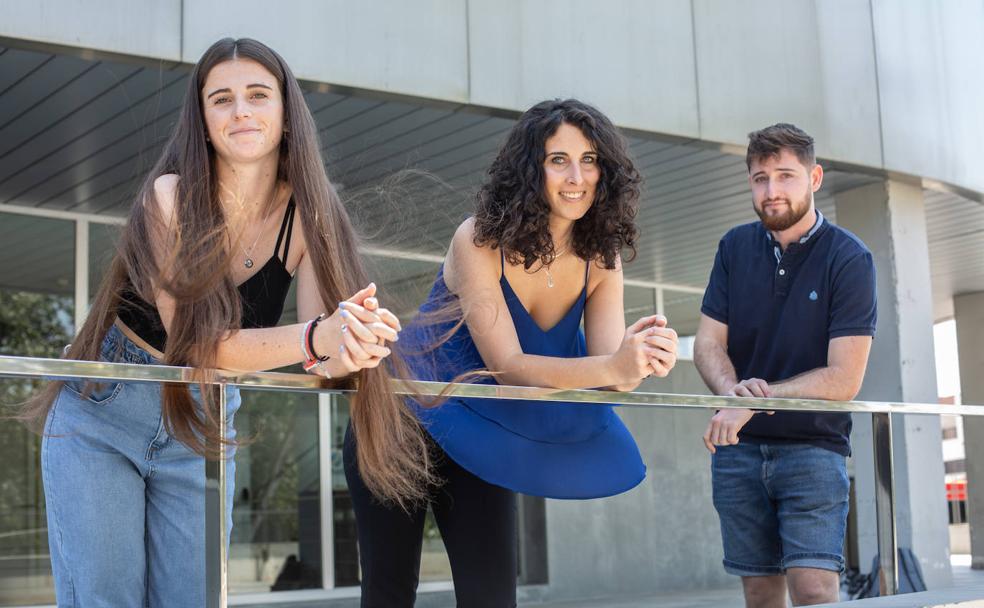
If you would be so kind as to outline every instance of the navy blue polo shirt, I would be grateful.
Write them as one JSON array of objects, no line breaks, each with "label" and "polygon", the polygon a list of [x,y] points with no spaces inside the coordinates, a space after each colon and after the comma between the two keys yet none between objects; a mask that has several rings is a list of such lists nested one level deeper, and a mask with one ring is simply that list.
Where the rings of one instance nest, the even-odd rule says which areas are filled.
[{"label": "navy blue polo shirt", "polygon": [[[728,326],[728,353],[739,380],[755,377],[773,383],[827,365],[828,344],[831,339],[844,336],[874,336],[876,320],[876,295],[875,270],[871,253],[861,240],[846,230],[830,223],[817,211],[817,222],[807,236],[782,251],[760,221],[733,228],[721,239],[701,308],[702,313]],[[851,415],[847,413],[777,412],[773,416],[755,415],[739,433],[739,441],[753,443],[805,443],[828,449],[846,456],[850,454]]]}]

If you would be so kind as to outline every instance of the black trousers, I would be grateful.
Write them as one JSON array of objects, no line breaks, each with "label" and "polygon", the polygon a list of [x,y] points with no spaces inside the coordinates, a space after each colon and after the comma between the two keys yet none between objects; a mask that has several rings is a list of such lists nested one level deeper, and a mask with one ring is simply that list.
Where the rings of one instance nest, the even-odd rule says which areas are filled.
[{"label": "black trousers", "polygon": [[[461,608],[512,608],[516,606],[517,553],[516,536],[516,500],[512,491],[485,482],[458,465],[432,441],[433,454],[437,460],[435,471],[445,484],[431,490],[429,500],[450,560],[457,606]],[[381,504],[367,489],[358,470],[354,435],[350,426],[346,433],[343,453],[345,473],[355,510],[361,569],[362,608],[411,608],[414,604],[419,574],[426,504],[408,513],[398,507]]]}]

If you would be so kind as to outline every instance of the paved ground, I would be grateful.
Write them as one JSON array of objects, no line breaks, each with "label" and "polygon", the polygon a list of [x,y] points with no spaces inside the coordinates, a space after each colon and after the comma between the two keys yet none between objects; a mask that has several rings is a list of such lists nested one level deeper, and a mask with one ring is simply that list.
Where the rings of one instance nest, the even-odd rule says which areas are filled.
[{"label": "paved ground", "polygon": [[[539,592],[535,587],[521,587],[519,591],[520,608],[745,608],[737,581],[734,588],[722,590],[703,590],[616,600],[583,600],[545,603],[537,599]],[[947,608],[984,608],[984,571],[971,571],[969,556],[953,556],[953,588],[890,598],[878,598],[836,605],[848,608],[911,608],[946,604]],[[290,602],[285,603],[283,598],[267,604],[259,604],[245,596],[233,596],[229,605],[262,608],[358,608],[359,600],[356,589],[336,590],[336,596],[326,601],[322,592],[312,592],[310,599],[303,598],[304,592],[295,592]],[[453,592],[449,589],[441,590],[432,589],[418,595],[416,608],[450,608],[454,606]],[[970,604],[963,602],[970,598],[983,600]]]},{"label": "paved ground", "polygon": [[[656,595],[616,601],[606,600],[582,600],[567,602],[539,603],[521,603],[521,608],[714,608],[744,608],[744,603],[739,589],[729,590],[699,591],[661,595]],[[954,555],[951,559],[953,570],[953,591],[947,590],[932,591],[920,594],[918,600],[910,595],[906,600],[901,597],[837,604],[846,607],[852,606],[877,608],[925,606],[946,603],[951,606],[962,605],[956,602],[972,597],[983,600],[980,606],[984,606],[984,571],[970,569],[970,555]],[[963,592],[972,589],[972,593]]]},{"label": "paved ground", "polygon": [[744,603],[739,589],[719,591],[703,591],[652,596],[614,601],[610,600],[585,600],[570,602],[521,604],[521,608],[671,608],[744,608]]}]

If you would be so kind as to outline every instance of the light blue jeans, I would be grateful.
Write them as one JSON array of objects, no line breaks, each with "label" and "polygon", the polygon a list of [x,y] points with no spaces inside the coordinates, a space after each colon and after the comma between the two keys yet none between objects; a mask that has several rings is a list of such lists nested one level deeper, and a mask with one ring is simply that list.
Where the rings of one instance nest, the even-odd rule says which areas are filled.
[{"label": "light blue jeans", "polygon": [[[62,608],[121,607],[201,607],[205,603],[204,459],[173,438],[165,431],[161,411],[160,384],[113,382],[97,385],[88,396],[82,396],[83,381],[66,382],[47,418],[41,456],[48,525],[49,544],[58,606]],[[142,364],[160,364],[113,326],[102,344],[101,360]],[[234,461],[228,464],[226,530],[231,530]],[[229,438],[235,437],[231,417],[241,404],[238,389],[228,388]],[[197,385],[191,392],[201,402]]]}]

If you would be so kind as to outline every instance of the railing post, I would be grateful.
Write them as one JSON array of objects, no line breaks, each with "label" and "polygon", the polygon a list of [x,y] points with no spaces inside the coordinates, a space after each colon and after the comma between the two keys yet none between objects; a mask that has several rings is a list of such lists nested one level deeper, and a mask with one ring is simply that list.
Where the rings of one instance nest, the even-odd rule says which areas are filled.
[{"label": "railing post", "polygon": [[872,423],[875,475],[875,493],[879,563],[878,567],[879,591],[881,596],[894,595],[898,593],[898,557],[895,512],[893,452],[892,441],[892,422],[890,413],[872,413]]},{"label": "railing post", "polygon": [[[206,608],[227,608],[227,559],[226,500],[226,458],[206,459],[205,508],[205,566]],[[225,437],[227,432],[226,425],[227,408],[225,383],[220,383],[217,414],[220,436]],[[224,448],[221,444],[212,448]]]}]

